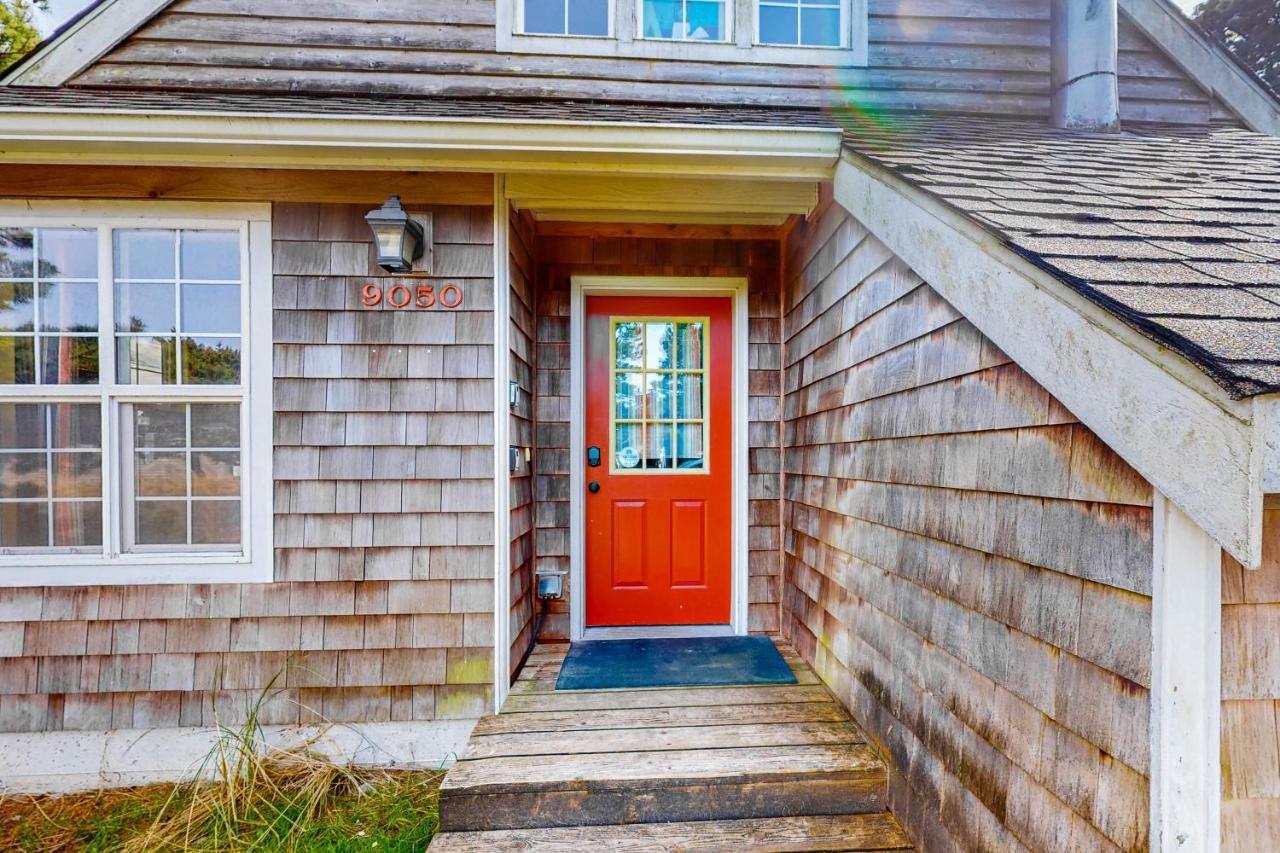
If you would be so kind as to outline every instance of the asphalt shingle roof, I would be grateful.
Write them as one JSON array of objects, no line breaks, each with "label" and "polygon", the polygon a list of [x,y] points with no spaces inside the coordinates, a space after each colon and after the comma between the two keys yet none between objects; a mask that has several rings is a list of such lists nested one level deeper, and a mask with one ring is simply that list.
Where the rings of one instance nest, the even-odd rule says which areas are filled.
[{"label": "asphalt shingle roof", "polygon": [[836,128],[834,118],[820,110],[804,108],[734,107],[538,99],[417,97],[372,94],[356,96],[301,94],[268,94],[165,90],[120,90],[64,89],[0,86],[0,110],[171,112],[310,115],[381,118],[468,119],[561,122],[601,122],[819,128]]},{"label": "asphalt shingle roof", "polygon": [[1236,128],[1153,125],[1129,126],[1120,135],[1055,130],[1036,120],[910,116],[876,124],[864,123],[846,132],[846,148],[941,199],[1000,236],[1011,249],[1112,312],[1145,335],[1185,355],[1237,398],[1280,390],[1280,139]]},{"label": "asphalt shingle roof", "polygon": [[713,107],[544,100],[267,95],[206,92],[54,90],[0,87],[0,111],[18,109],[249,113],[786,127],[843,127],[846,149],[943,200],[1003,239],[1010,249],[1090,298],[1145,335],[1184,355],[1237,398],[1280,391],[1280,139],[1231,127],[1129,125],[1120,135],[1054,130],[1039,118],[1023,120],[955,116],[842,114],[798,108]]}]

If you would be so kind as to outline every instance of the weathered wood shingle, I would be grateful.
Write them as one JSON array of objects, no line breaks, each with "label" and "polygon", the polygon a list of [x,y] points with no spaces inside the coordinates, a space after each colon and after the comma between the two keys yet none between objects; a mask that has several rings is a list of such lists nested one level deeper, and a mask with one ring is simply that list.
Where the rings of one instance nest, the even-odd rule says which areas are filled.
[{"label": "weathered wood shingle", "polygon": [[1151,487],[846,213],[829,206],[793,231],[786,250],[782,329],[783,630],[889,754],[892,808],[923,849],[1144,849],[1146,844],[1150,660]]},{"label": "weathered wood shingle", "polygon": [[1234,853],[1268,848],[1280,834],[1280,709],[1280,655],[1276,654],[1280,635],[1280,498],[1268,495],[1264,513],[1264,550],[1262,567],[1257,571],[1245,571],[1239,563],[1224,554],[1222,569],[1222,697],[1221,736],[1223,790],[1222,819],[1222,850]]}]

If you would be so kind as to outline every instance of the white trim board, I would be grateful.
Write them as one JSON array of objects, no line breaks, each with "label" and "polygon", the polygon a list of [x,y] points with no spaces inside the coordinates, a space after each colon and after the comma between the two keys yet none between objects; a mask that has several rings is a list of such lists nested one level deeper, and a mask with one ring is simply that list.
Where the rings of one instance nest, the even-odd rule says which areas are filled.
[{"label": "white trim board", "polygon": [[498,173],[494,178],[493,234],[494,269],[493,286],[493,379],[494,523],[494,683],[493,712],[500,710],[510,688],[511,624],[510,562],[511,554],[511,479],[508,456],[510,441],[510,413],[508,384],[511,371],[509,216],[510,210],[505,191],[506,176]]},{"label": "white trim board", "polygon": [[1195,367],[1141,337],[1049,275],[1014,254],[996,237],[931,196],[877,166],[847,154],[835,177],[835,200],[1160,491],[1164,493],[1241,563],[1254,568],[1261,563],[1262,504],[1261,475],[1263,441],[1249,404],[1232,401]]},{"label": "white trim board", "polygon": [[1161,494],[1156,491],[1153,507],[1152,681],[1150,723],[1150,848],[1154,851],[1179,851],[1183,853],[1216,853],[1220,845],[1221,777],[1220,728],[1221,698],[1221,551],[1214,540]]},{"label": "white trim board", "polygon": [[[575,642],[589,638],[585,623],[585,441],[584,312],[586,295],[689,296],[732,296],[734,345],[733,386],[732,569],[730,633],[744,636],[748,631],[748,478],[749,471],[748,402],[748,280],[740,277],[680,277],[572,276],[570,300],[570,640]],[[724,626],[694,626],[683,635],[724,633]],[[671,628],[646,629],[645,636],[660,636]],[[592,632],[590,638],[604,638],[617,629],[608,629],[603,635]]]},{"label": "white trim board", "polygon": [[[222,732],[212,727],[0,733],[0,793],[61,794],[93,789],[178,781],[193,778]],[[451,767],[464,748],[476,720],[437,720],[433,721],[347,724],[326,727],[262,726],[261,736],[269,745],[284,746],[306,744],[310,750],[355,765],[426,769]]]},{"label": "white trim board", "polygon": [[76,21],[49,43],[38,47],[38,53],[8,75],[0,75],[0,85],[54,87],[64,85],[118,45],[162,10],[174,0],[107,0],[88,10],[80,20]]},{"label": "white trim board", "polygon": [[1262,446],[1262,489],[1264,493],[1271,494],[1280,493],[1280,394],[1270,394],[1253,399],[1255,423],[1257,423]]},{"label": "white trim board", "polygon": [[1280,102],[1266,90],[1261,82],[1226,55],[1223,48],[1209,40],[1187,17],[1165,0],[1119,0],[1119,7],[1129,21],[1161,49],[1163,53],[1197,83],[1223,102],[1253,130],[1280,137]]},{"label": "white trim board", "polygon": [[0,109],[0,162],[43,164],[179,166],[442,170],[640,174],[760,177],[826,181],[840,154],[842,132],[837,128],[792,128],[628,122],[551,121],[477,118],[472,119],[351,115],[277,114],[266,112],[223,113],[208,111],[75,110],[33,107]]}]

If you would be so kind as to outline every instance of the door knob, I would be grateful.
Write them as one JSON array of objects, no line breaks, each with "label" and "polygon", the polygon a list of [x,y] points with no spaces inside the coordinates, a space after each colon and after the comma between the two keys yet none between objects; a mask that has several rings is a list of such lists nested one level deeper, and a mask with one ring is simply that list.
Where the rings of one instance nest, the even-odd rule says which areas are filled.
[{"label": "door knob", "polygon": [[588,485],[588,490],[593,494],[599,492],[600,488],[600,484],[595,481],[591,481]]}]

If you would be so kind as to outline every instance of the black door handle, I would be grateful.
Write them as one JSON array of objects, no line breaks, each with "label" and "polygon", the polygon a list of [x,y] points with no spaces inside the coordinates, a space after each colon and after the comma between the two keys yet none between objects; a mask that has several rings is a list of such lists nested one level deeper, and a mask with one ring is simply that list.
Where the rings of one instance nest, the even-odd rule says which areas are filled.
[{"label": "black door handle", "polygon": [[593,494],[599,492],[600,488],[600,484],[595,481],[591,481],[588,485],[588,490]]}]

